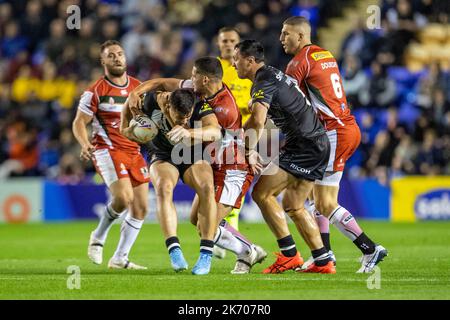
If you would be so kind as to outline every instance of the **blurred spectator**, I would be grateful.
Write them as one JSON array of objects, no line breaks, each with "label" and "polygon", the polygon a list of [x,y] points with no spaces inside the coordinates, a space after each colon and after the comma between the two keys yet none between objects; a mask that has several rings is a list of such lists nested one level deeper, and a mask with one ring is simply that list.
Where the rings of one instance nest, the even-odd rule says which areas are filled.
[{"label": "blurred spectator", "polygon": [[70,43],[70,39],[66,35],[66,28],[65,21],[61,19],[56,19],[51,22],[50,27],[50,37],[46,41],[44,45],[46,54],[51,61],[57,61],[63,53],[65,47]]},{"label": "blurred spectator", "polygon": [[67,153],[62,156],[57,165],[53,166],[49,171],[49,178],[57,181],[63,184],[77,184],[83,181],[85,175],[85,171],[80,162],[73,154]]},{"label": "blurred spectator", "polygon": [[185,25],[192,25],[196,24],[202,20],[204,16],[204,7],[210,0],[170,0],[168,1],[169,17],[171,19],[178,24]]},{"label": "blurred spectator", "polygon": [[361,103],[359,100],[359,94],[363,89],[367,82],[367,78],[364,72],[362,71],[360,63],[357,57],[352,55],[347,55],[343,62],[341,72],[343,85],[349,106],[352,108],[356,108],[361,107]]},{"label": "blurred spectator", "polygon": [[36,94],[36,89],[38,85],[38,80],[32,77],[31,68],[27,65],[23,65],[20,69],[18,75],[13,82],[11,88],[11,97],[12,101],[19,103],[25,103]]},{"label": "blurred spectator", "polygon": [[36,129],[30,127],[23,121],[17,120],[6,128],[7,144],[8,160],[4,161],[0,166],[0,179],[4,179],[13,174],[25,175],[35,173],[34,170],[36,170],[38,162],[37,134]]},{"label": "blurred spectator", "polygon": [[317,29],[319,22],[319,11],[318,0],[297,0],[295,4],[291,7],[290,11],[291,15],[296,16],[302,16],[309,20],[312,30],[312,38],[316,38]]},{"label": "blurred spectator", "polygon": [[385,38],[389,38],[391,45],[391,52],[396,59],[394,63],[398,64],[402,63],[402,59],[405,48],[411,40],[415,38],[415,33],[427,23],[427,19],[423,15],[416,11],[414,11],[410,1],[408,0],[398,0],[395,8],[391,8],[387,11],[386,16],[389,32]]},{"label": "blurred spectator", "polygon": [[11,4],[6,2],[2,2],[1,4],[0,2],[0,34],[4,34],[4,30],[6,25],[12,18],[12,8]]},{"label": "blurred spectator", "polygon": [[361,62],[364,67],[370,65],[370,63],[375,57],[377,52],[375,48],[377,38],[375,34],[366,29],[366,23],[364,19],[355,19],[355,25],[351,32],[347,35],[342,44],[341,57],[344,57],[348,55],[360,57],[359,58]]},{"label": "blurred spectator", "polygon": [[56,77],[57,73],[56,65],[48,60],[43,63],[42,69],[42,79],[37,86],[35,90],[36,92],[36,96],[40,101],[49,102],[58,98],[59,89],[58,84]]},{"label": "blurred spectator", "polygon": [[360,92],[359,97],[360,102],[366,107],[377,108],[386,108],[393,103],[396,97],[396,85],[394,81],[388,77],[386,67],[375,60],[371,65],[372,76],[366,83]]},{"label": "blurred spectator", "polygon": [[119,24],[116,20],[112,19],[111,19],[104,21],[104,22],[101,27],[101,35],[98,42],[102,43],[110,39],[118,39],[120,34],[120,28]]},{"label": "blurred spectator", "polygon": [[417,168],[419,174],[426,175],[436,175],[442,173],[441,167],[444,165],[443,160],[444,160],[442,146],[437,138],[434,130],[429,129],[425,132],[423,142],[419,149],[417,156],[415,160]]},{"label": "blurred spectator", "polygon": [[48,30],[47,26],[49,22],[46,18],[47,16],[42,14],[42,5],[40,1],[36,0],[32,0],[27,3],[26,8],[25,14],[21,20],[21,28],[22,32],[30,41],[29,49],[32,51],[35,49],[40,39],[46,36]]},{"label": "blurred spectator", "polygon": [[151,34],[148,32],[145,20],[141,18],[136,20],[132,29],[126,33],[124,35],[121,40],[121,44],[122,44],[129,64],[133,64],[136,58],[140,54],[150,54],[153,41]]},{"label": "blurred spectator", "polygon": [[78,36],[75,41],[76,50],[77,54],[80,59],[85,59],[89,55],[89,51],[91,46],[96,43],[94,39],[94,31],[95,23],[92,18],[85,18],[81,20],[81,28],[78,33]]},{"label": "blurred spectator", "polygon": [[405,135],[400,141],[394,152],[394,156],[392,162],[392,172],[391,176],[396,177],[394,176],[411,175],[415,174],[415,167],[414,160],[417,153],[417,149],[413,141],[409,135]]},{"label": "blurred spectator", "polygon": [[5,26],[4,36],[1,41],[0,47],[3,57],[8,58],[12,58],[16,56],[20,52],[26,49],[29,43],[28,38],[20,33],[20,29],[18,23],[14,21],[9,21]]},{"label": "blurred spectator", "polygon": [[[157,77],[190,77],[193,60],[202,55],[218,55],[214,36],[222,26],[237,26],[242,38],[259,39],[265,46],[267,63],[283,70],[289,58],[281,49],[278,39],[282,22],[292,14],[305,16],[310,20],[315,35],[318,26],[326,26],[329,18],[341,14],[347,5],[354,4],[353,0],[332,1],[314,0],[183,0],[179,1],[147,0],[108,1],[88,0],[22,0],[0,2],[0,171],[2,176],[39,174],[68,183],[75,183],[84,179],[82,165],[78,159],[78,148],[71,134],[70,129],[78,98],[84,89],[102,74],[99,56],[100,43],[107,39],[121,40],[128,60],[128,72],[142,80]],[[353,108],[362,133],[362,141],[354,165],[356,176],[376,176],[385,184],[391,177],[406,174],[450,174],[450,76],[444,62],[429,64],[429,70],[413,74],[404,69],[402,53],[408,44],[416,39],[419,31],[428,22],[448,23],[448,0],[381,0],[382,29],[367,30],[363,20],[357,21],[342,43],[342,80],[349,104]],[[82,15],[81,30],[68,30],[65,24],[68,5],[80,5]]]},{"label": "blurred spectator", "polygon": [[445,133],[445,127],[448,125],[446,121],[446,115],[450,110],[450,104],[448,100],[446,100],[445,92],[441,88],[437,87],[434,91],[432,95],[432,101],[430,109],[431,113],[430,114],[437,129],[439,133]]}]

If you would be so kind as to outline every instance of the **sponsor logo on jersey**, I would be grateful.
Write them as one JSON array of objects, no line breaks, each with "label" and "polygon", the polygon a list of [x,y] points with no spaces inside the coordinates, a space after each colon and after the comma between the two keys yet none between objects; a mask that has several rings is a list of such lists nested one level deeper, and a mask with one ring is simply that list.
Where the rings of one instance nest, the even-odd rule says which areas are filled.
[{"label": "sponsor logo on jersey", "polygon": [[338,68],[337,62],[333,61],[334,62],[325,62],[321,63],[321,66],[323,70],[330,68]]},{"label": "sponsor logo on jersey", "polygon": [[333,55],[328,51],[322,51],[318,52],[315,52],[311,54],[311,57],[316,61],[323,60],[321,59],[333,58]]},{"label": "sponsor logo on jersey", "polygon": [[296,165],[292,163],[291,162],[290,167],[293,169],[299,172],[309,174],[311,173],[311,170],[306,169]]},{"label": "sponsor logo on jersey", "polygon": [[212,110],[211,106],[207,103],[205,102],[202,106],[200,110],[201,113],[205,112],[209,110]]},{"label": "sponsor logo on jersey", "polygon": [[218,106],[220,107],[215,107],[214,110],[215,113],[222,113],[226,115],[229,113],[229,109],[228,109],[224,107]]},{"label": "sponsor logo on jersey", "polygon": [[255,99],[260,99],[264,98],[264,92],[263,90],[259,90],[253,94],[252,98]]},{"label": "sponsor logo on jersey", "polygon": [[128,94],[127,90],[123,89],[120,91],[121,95],[128,95]]},{"label": "sponsor logo on jersey", "polygon": [[422,194],[418,196],[414,206],[416,215],[418,219],[434,219],[450,219],[450,189],[436,189],[429,192]]}]

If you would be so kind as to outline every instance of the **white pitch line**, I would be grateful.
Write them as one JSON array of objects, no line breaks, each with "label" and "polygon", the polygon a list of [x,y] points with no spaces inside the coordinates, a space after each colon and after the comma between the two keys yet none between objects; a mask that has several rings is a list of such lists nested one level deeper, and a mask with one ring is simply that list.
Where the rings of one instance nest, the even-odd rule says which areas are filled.
[{"label": "white pitch line", "polygon": [[[364,282],[368,279],[339,279],[331,278],[332,277],[324,279],[310,278],[285,278],[281,279],[269,278],[255,278],[251,281],[255,280],[264,281],[322,281],[326,282],[330,281],[334,281],[357,282]],[[382,282],[450,282],[450,279],[436,279],[414,278],[408,278],[406,279],[381,279]],[[367,275],[370,276],[370,274]]]}]

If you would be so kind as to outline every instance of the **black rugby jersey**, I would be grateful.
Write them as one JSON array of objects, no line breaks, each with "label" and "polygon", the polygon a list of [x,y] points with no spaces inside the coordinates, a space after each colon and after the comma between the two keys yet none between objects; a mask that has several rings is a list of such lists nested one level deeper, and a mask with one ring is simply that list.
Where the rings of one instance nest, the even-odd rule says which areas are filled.
[{"label": "black rugby jersey", "polygon": [[257,71],[251,90],[252,102],[264,102],[269,105],[268,116],[286,137],[286,142],[310,139],[327,133],[316,115],[312,106],[298,86],[296,80],[277,69],[270,66],[264,66]]},{"label": "black rugby jersey", "polygon": [[[148,92],[145,96],[142,109],[143,113],[153,120],[159,128],[157,136],[149,142],[145,146],[148,151],[156,150],[158,151],[171,152],[174,146],[166,136],[166,135],[172,128],[169,122],[159,106],[156,99],[156,92]],[[195,104],[193,113],[189,121],[189,127],[193,128],[196,121],[200,121],[203,117],[214,113],[212,109],[209,105],[204,105],[203,102],[197,99]]]}]

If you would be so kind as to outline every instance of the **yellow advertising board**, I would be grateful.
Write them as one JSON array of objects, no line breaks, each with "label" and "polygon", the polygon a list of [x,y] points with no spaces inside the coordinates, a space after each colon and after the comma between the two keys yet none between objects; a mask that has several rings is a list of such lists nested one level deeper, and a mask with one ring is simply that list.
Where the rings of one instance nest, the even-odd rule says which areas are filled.
[{"label": "yellow advertising board", "polygon": [[419,220],[445,220],[450,219],[450,176],[439,176],[433,177],[413,176],[397,178],[391,181],[391,220],[397,222],[413,222]]}]

